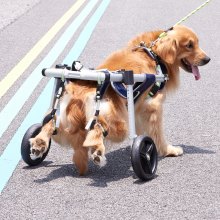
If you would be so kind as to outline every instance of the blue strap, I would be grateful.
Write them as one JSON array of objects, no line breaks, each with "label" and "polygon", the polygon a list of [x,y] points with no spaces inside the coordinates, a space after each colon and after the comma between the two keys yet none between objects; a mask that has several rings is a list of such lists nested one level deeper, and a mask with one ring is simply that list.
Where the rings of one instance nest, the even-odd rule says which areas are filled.
[{"label": "blue strap", "polygon": [[124,85],[125,84],[123,84],[120,82],[111,82],[111,85],[114,90],[117,94],[123,98],[125,98],[126,100],[127,96],[127,91]]},{"label": "blue strap", "polygon": [[[133,85],[134,93],[134,102],[136,102],[140,96],[144,92],[151,86],[155,83],[156,79],[155,75],[153,74],[145,74],[146,78],[144,82],[140,83],[135,83],[134,87]],[[111,82],[111,85],[114,90],[117,94],[123,98],[127,99],[127,90],[125,86],[125,85],[120,82]]]}]

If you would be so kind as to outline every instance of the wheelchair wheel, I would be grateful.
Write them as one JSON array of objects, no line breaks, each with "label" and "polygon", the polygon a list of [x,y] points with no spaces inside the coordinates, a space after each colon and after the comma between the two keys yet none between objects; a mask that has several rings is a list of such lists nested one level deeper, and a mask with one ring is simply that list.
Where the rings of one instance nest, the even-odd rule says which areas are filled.
[{"label": "wheelchair wheel", "polygon": [[138,178],[139,178],[144,181],[149,180],[154,178],[156,172],[158,160],[157,152],[156,147],[152,139],[146,136],[139,136],[135,138],[135,139],[132,146],[131,159],[133,169]]},{"label": "wheelchair wheel", "polygon": [[27,163],[30,166],[34,166],[38,165],[44,160],[48,153],[50,148],[51,143],[51,139],[49,142],[49,146],[48,149],[42,156],[38,157],[35,158],[31,157],[31,153],[30,150],[31,146],[29,140],[31,138],[33,138],[39,134],[41,130],[42,126],[42,124],[38,123],[40,124],[35,124],[33,125],[28,129],[23,137],[21,145],[21,154],[22,158],[26,164]]}]

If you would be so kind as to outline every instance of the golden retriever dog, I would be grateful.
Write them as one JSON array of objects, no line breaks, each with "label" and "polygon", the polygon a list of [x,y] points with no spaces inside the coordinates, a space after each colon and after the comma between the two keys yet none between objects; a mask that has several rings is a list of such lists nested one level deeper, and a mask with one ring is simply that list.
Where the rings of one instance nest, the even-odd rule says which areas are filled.
[{"label": "golden retriever dog", "polygon": [[[136,131],[137,135],[144,134],[150,136],[156,144],[159,155],[164,156],[178,156],[183,154],[183,149],[177,146],[173,146],[166,141],[163,131],[163,103],[167,94],[173,91],[178,87],[179,81],[179,72],[180,66],[183,70],[193,73],[197,81],[200,77],[198,66],[202,66],[208,63],[210,59],[200,47],[197,35],[190,29],[182,25],[178,25],[167,31],[165,36],[158,38],[163,31],[148,32],[141,34],[129,42],[126,47],[111,54],[102,64],[97,67],[97,69],[120,70],[120,69],[131,70],[136,74],[145,73],[155,74],[156,63],[142,48],[137,47],[142,41],[149,47],[153,41],[152,50],[160,59],[167,69],[169,79],[162,90],[158,91],[154,96],[149,98],[148,94],[151,88],[147,89],[140,97],[135,104],[135,109]],[[47,150],[50,138],[61,145],[66,146],[70,146],[74,149],[73,160],[80,175],[84,175],[88,169],[88,161],[90,157],[96,164],[105,165],[105,151],[103,130],[108,132],[106,139],[116,142],[120,142],[126,139],[128,135],[128,118],[126,100],[120,97],[110,86],[101,101],[99,115],[93,129],[88,131],[85,128],[89,120],[94,117],[95,107],[95,96],[97,83],[92,81],[74,80],[67,83],[65,87],[65,91],[62,97],[60,105],[60,121],[56,136],[53,133],[55,128],[52,120],[43,126],[40,133],[34,138],[30,139],[31,150],[36,156],[41,155]]]}]

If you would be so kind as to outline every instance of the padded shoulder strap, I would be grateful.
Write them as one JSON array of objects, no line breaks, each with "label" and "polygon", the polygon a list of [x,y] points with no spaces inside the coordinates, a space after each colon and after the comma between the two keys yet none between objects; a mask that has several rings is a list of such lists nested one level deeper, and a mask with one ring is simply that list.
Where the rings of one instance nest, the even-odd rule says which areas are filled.
[{"label": "padded shoulder strap", "polygon": [[[133,86],[134,91],[134,95],[133,93],[134,98],[134,102],[136,102],[141,95],[151,86],[155,83],[156,79],[155,75],[153,74],[145,74],[146,78],[145,81],[144,81],[140,83],[135,83],[134,88]],[[114,90],[117,94],[123,98],[127,99],[127,90],[124,84],[120,82],[111,82],[111,85]]]},{"label": "padded shoulder strap", "polygon": [[125,85],[120,82],[111,82],[111,85],[114,91],[120,96],[121,96],[121,97],[126,99],[127,97],[127,91],[125,87]]}]

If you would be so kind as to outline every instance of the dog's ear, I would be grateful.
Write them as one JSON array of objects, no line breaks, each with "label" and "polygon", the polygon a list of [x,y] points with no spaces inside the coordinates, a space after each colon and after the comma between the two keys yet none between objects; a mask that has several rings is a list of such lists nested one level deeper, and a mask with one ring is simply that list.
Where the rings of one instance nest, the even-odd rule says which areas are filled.
[{"label": "dog's ear", "polygon": [[175,62],[177,54],[177,43],[175,39],[167,38],[166,36],[166,39],[161,39],[158,43],[156,50],[157,55],[164,61],[167,63],[172,64]]}]

